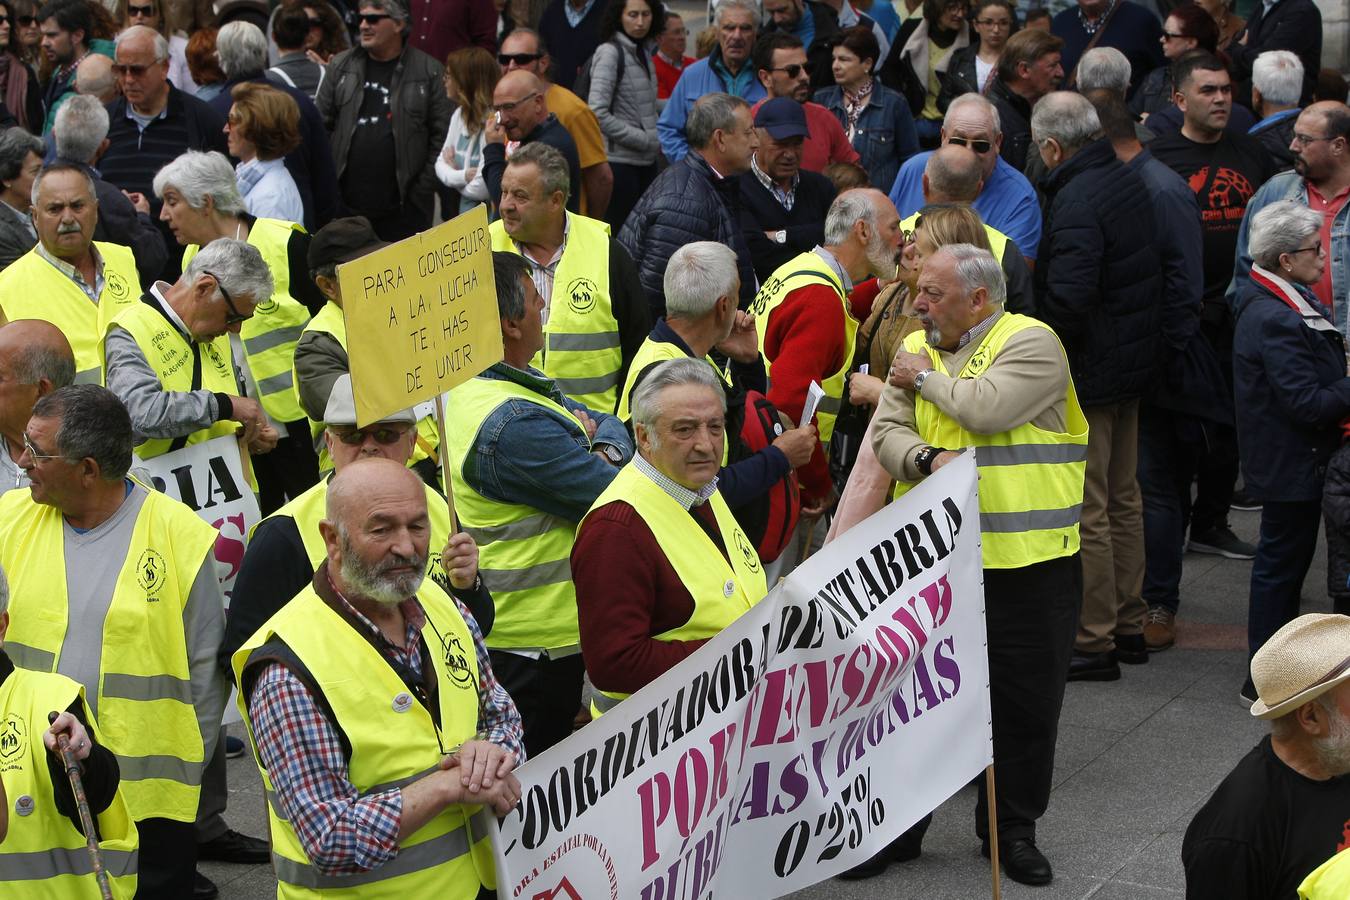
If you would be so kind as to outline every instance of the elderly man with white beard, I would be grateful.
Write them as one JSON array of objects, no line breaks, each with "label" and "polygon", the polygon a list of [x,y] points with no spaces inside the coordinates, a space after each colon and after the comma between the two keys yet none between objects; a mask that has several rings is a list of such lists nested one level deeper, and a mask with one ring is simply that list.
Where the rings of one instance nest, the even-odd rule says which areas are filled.
[{"label": "elderly man with white beard", "polygon": [[233,658],[241,706],[267,794],[274,866],[283,896],[344,891],[362,885],[384,893],[472,900],[495,884],[488,815],[507,813],[519,800],[520,786],[511,770],[524,758],[521,719],[512,701],[493,676],[485,646],[471,613],[425,577],[430,530],[425,487],[405,466],[386,458],[353,461],[328,486],[326,518],[318,524],[328,552],[309,585],[247,641]]}]

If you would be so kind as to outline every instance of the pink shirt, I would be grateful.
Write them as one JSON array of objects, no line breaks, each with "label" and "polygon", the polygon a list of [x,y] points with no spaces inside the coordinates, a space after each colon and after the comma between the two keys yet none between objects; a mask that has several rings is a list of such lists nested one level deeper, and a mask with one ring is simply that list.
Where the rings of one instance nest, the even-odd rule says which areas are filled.
[{"label": "pink shirt", "polygon": [[1324,198],[1310,181],[1307,184],[1309,208],[1321,214],[1322,220],[1319,236],[1322,245],[1328,256],[1322,277],[1311,289],[1322,304],[1332,310],[1332,320],[1335,321],[1334,298],[1330,257],[1332,245],[1331,235],[1333,222],[1350,197],[1350,186],[1329,200]]},{"label": "pink shirt", "polygon": [[[809,101],[803,105],[809,134],[803,143],[801,169],[821,173],[830,163],[839,162],[859,163],[860,156],[850,143],[839,120],[824,106]],[[762,100],[752,108],[752,115],[766,101]]]}]

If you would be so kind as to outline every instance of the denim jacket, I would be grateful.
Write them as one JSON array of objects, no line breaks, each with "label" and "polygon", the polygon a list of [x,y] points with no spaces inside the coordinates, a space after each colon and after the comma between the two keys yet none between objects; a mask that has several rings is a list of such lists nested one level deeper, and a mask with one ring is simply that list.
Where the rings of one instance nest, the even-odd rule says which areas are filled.
[{"label": "denim jacket", "polygon": [[[1260,210],[1269,204],[1283,200],[1294,200],[1306,206],[1308,200],[1308,192],[1305,180],[1295,172],[1287,171],[1273,176],[1259,189],[1248,203],[1238,236],[1234,276],[1225,294],[1235,314],[1239,312],[1243,299],[1248,295],[1242,290],[1250,281],[1250,272],[1253,261],[1249,251],[1249,229],[1252,218]],[[1330,246],[1325,248],[1331,270],[1333,310],[1333,322],[1342,336],[1347,334],[1347,308],[1350,304],[1350,238],[1350,202],[1346,202],[1332,223]]]},{"label": "denim jacket", "polygon": [[[884,191],[893,184],[902,163],[918,151],[918,141],[912,114],[906,100],[898,93],[876,79],[868,103],[859,116],[856,132],[851,143],[861,157],[860,164],[867,172],[872,185]],[[847,116],[844,105],[842,88],[835,86],[820,90],[815,95],[815,102],[829,109],[847,130]]]},{"label": "denim jacket", "polygon": [[537,404],[512,398],[501,404],[483,421],[463,469],[463,477],[474,490],[497,502],[523,504],[577,523],[632,455],[632,445],[625,427],[615,416],[590,410],[561,394],[553,381],[534,368],[523,370],[498,362],[479,376],[486,379],[510,381],[545,396],[572,411],[583,410],[597,425],[593,445],[610,445],[622,451],[623,461],[617,466],[597,457],[562,418]]}]

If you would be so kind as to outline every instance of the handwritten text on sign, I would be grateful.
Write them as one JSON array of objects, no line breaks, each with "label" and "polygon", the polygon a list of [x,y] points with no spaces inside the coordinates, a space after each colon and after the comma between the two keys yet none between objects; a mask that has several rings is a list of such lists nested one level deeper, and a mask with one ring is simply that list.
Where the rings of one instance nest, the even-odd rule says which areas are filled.
[{"label": "handwritten text on sign", "polygon": [[395,411],[426,401],[460,384],[502,359],[503,351],[485,208],[480,206],[437,227],[338,267],[358,422],[363,426]]},{"label": "handwritten text on sign", "polygon": [[779,897],[832,876],[868,858],[980,772],[992,759],[975,466],[967,454],[815,554],[755,607],[685,660],[591,724],[520,768],[523,801],[503,822],[497,840],[500,900],[696,900]]}]

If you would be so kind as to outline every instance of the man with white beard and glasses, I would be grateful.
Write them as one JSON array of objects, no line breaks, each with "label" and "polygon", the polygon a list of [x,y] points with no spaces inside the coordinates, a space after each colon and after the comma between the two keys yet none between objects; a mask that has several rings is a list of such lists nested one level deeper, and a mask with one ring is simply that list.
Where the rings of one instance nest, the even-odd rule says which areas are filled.
[{"label": "man with white beard and glasses", "polygon": [[1294,899],[1303,879],[1350,843],[1350,730],[1350,617],[1333,614],[1306,614],[1281,627],[1257,652],[1251,661],[1251,677],[1258,695],[1250,714],[1271,721],[1271,732],[1237,764],[1189,824],[1182,846],[1188,900]]},{"label": "man with white beard and glasses", "polygon": [[505,815],[519,800],[520,786],[511,770],[524,758],[521,720],[511,699],[495,680],[480,632],[470,612],[425,577],[430,528],[425,487],[403,464],[383,458],[356,460],[336,475],[328,487],[326,517],[319,525],[328,552],[309,585],[247,641],[233,658],[241,706],[266,790],[274,866],[284,894],[336,892],[362,886],[380,893],[472,899],[496,885],[489,835],[492,814]]}]

